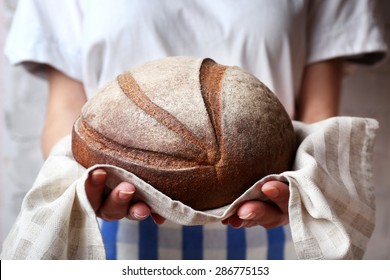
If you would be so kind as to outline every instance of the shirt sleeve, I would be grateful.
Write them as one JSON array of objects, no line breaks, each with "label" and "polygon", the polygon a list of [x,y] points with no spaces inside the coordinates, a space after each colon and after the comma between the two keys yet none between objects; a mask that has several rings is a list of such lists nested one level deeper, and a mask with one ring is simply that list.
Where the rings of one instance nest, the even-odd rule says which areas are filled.
[{"label": "shirt sleeve", "polygon": [[352,62],[367,64],[374,64],[382,60],[385,56],[387,48],[384,38],[383,28],[377,8],[375,0],[361,0],[357,1],[339,0],[326,1],[318,0],[309,1],[308,29],[307,30],[308,41],[307,64],[338,57],[343,57]]},{"label": "shirt sleeve", "polygon": [[5,54],[12,64],[21,64],[26,67],[29,71],[39,75],[43,74],[44,65],[49,65],[54,68],[77,80],[81,80],[82,73],[81,64],[81,13],[76,0],[57,1],[37,0],[19,0],[12,22],[5,46]]}]

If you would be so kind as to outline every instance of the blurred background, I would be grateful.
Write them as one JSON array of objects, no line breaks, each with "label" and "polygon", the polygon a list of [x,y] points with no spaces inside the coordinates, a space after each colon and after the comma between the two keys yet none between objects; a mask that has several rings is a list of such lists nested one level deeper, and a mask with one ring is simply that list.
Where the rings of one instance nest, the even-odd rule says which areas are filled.
[{"label": "blurred background", "polygon": [[[0,134],[0,243],[2,243],[19,212],[20,206],[25,193],[30,189],[36,177],[43,162],[40,146],[40,133],[43,125],[47,96],[47,85],[44,81],[32,76],[20,67],[10,66],[3,54],[3,46],[16,4],[18,0],[2,0],[0,4],[0,36]],[[366,259],[390,259],[390,58],[376,67],[359,67],[345,77],[342,86],[341,115],[365,117],[373,118],[379,121],[380,127],[376,140],[374,160],[374,184],[376,192],[377,206],[376,227],[365,256]],[[390,0],[379,0],[384,20],[388,45],[390,46]]]}]

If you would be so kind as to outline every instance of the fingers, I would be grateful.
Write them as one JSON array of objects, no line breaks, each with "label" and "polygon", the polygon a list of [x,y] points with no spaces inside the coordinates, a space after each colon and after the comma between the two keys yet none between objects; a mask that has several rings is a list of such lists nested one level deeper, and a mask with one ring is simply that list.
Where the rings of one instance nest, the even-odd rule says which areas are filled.
[{"label": "fingers", "polygon": [[288,214],[282,211],[277,207],[265,202],[259,201],[250,201],[241,207],[237,213],[238,217],[243,220],[242,226],[248,226],[261,225],[266,228],[273,228],[278,226],[288,224]]},{"label": "fingers", "polygon": [[259,201],[248,201],[241,206],[238,210],[236,214],[223,221],[224,224],[230,224],[231,226],[236,228],[245,226],[246,227],[250,227],[258,225],[262,226],[266,228],[273,228],[278,226],[288,224],[288,214],[281,212],[278,208],[271,205],[265,202]]},{"label": "fingers", "polygon": [[130,203],[134,195],[135,191],[135,187],[131,184],[126,182],[122,182],[112,190],[100,207],[97,212],[97,215],[104,219],[109,221],[121,219],[128,216]]},{"label": "fingers", "polygon": [[289,199],[290,195],[288,185],[282,182],[278,181],[269,181],[263,185],[262,189],[261,189],[264,195],[268,197],[273,203],[275,203],[282,212],[287,214],[288,212],[288,207]]},{"label": "fingers", "polygon": [[131,206],[128,212],[127,218],[133,220],[138,220],[138,221],[146,219],[151,213],[149,206],[142,202],[138,202]]},{"label": "fingers", "polygon": [[288,187],[285,183],[277,181],[271,181],[264,184],[262,187],[263,194],[268,197],[272,203],[254,200],[245,202],[240,206],[235,214],[222,222],[224,225],[229,224],[234,227],[241,227],[243,226],[248,227],[260,225],[266,228],[273,228],[278,226],[287,224],[289,222],[288,211],[289,191]]},{"label": "fingers", "polygon": [[[135,186],[127,182],[123,182],[118,185],[105,197],[106,182],[108,175],[106,171],[102,168],[91,171],[91,172],[85,183],[85,188],[87,197],[97,216],[108,221],[118,220],[126,217],[126,218],[139,221],[147,218],[151,214],[151,210],[145,203],[141,202],[132,203],[136,189]],[[166,220],[158,214],[154,214],[153,217],[156,223],[161,224]]]},{"label": "fingers", "polygon": [[166,219],[159,215],[160,214],[155,213],[151,213],[151,215],[153,219],[156,224],[162,224],[164,223]]}]

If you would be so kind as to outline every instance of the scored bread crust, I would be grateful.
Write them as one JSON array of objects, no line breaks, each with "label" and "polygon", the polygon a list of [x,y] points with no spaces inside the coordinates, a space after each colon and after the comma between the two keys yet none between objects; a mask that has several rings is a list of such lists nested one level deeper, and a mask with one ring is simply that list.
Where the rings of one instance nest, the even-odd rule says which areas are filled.
[{"label": "scored bread crust", "polygon": [[253,76],[239,68],[220,65],[209,59],[200,59],[189,57],[172,57],[142,65],[120,75],[101,90],[83,107],[82,114],[73,127],[72,138],[72,150],[75,158],[82,166],[89,167],[95,164],[111,164],[132,172],[168,196],[198,210],[214,209],[230,203],[239,196],[255,182],[268,174],[280,173],[289,169],[295,151],[295,137],[290,119],[281,104],[269,89]]}]

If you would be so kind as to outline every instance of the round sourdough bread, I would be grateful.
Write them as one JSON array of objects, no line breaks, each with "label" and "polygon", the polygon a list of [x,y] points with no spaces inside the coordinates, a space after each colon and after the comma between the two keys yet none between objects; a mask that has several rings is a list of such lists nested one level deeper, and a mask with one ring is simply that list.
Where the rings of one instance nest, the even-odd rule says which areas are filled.
[{"label": "round sourdough bread", "polygon": [[217,64],[213,60],[190,57],[170,57],[144,64],[122,74],[108,83],[91,98],[83,107],[81,115],[74,125],[72,139],[72,148],[75,159],[83,166],[89,167],[95,164],[112,164],[133,173],[166,195],[198,210],[212,209],[231,203],[258,180],[269,174],[280,173],[289,169],[295,153],[295,136],[291,120],[282,105],[271,91],[255,77],[238,67],[230,67]]}]

